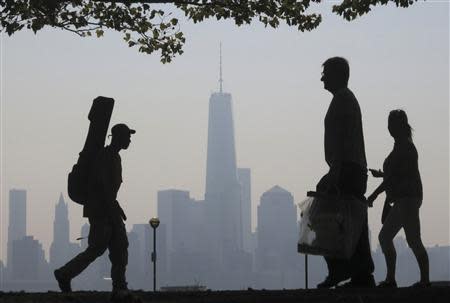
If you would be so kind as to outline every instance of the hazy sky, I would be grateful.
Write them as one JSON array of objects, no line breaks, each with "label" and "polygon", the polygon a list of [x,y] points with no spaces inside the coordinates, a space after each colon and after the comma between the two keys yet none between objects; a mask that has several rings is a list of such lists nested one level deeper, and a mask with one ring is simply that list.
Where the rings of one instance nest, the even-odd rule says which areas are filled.
[{"label": "hazy sky", "polygon": [[[236,27],[231,21],[207,22],[196,25],[186,22],[181,23],[187,38],[185,53],[169,64],[160,64],[158,55],[139,54],[136,49],[127,47],[119,34],[108,31],[103,39],[81,38],[67,32],[49,29],[38,33],[20,32],[12,37],[2,36],[1,41],[1,252],[6,253],[9,188],[25,188],[28,193],[28,233],[36,236],[47,249],[51,242],[54,207],[61,191],[68,202],[66,191],[67,175],[84,143],[88,125],[87,114],[93,99],[100,95],[113,97],[116,101],[111,125],[124,121],[137,130],[128,151],[121,151],[124,181],[118,197],[128,216],[127,227],[135,223],[143,223],[156,214],[156,195],[158,190],[173,188],[189,190],[194,198],[204,199],[209,95],[218,89],[219,41],[223,44],[224,91],[232,93],[238,167],[250,167],[252,172],[253,227],[255,226],[256,207],[263,192],[277,184],[293,193],[296,202],[301,201],[326,171],[323,149],[323,119],[331,98],[320,81],[321,65],[328,57],[339,55],[349,59],[351,70],[349,85],[359,100],[363,116],[368,166],[379,169],[394,144],[387,130],[387,115],[391,109],[402,108],[406,110],[413,128],[424,186],[424,201],[421,211],[423,239],[426,245],[449,243],[449,1],[427,1],[402,10],[391,6],[374,9],[370,14],[350,23],[331,13],[331,4],[322,4],[319,9],[323,14],[323,22],[317,30],[305,34],[284,25],[274,31],[256,23],[250,26]],[[381,197],[370,211],[369,225],[372,231],[372,243],[376,245],[383,201]],[[72,241],[78,236],[83,222],[80,206],[69,201]],[[369,192],[377,186],[378,180],[369,179]]]}]

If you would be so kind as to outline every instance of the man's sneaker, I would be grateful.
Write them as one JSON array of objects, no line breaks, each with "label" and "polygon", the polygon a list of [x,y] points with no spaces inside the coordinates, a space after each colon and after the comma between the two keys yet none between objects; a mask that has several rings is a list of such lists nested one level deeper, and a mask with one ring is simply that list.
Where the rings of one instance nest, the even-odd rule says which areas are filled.
[{"label": "man's sneaker", "polygon": [[344,288],[375,288],[376,286],[376,284],[373,275],[370,275],[364,278],[352,278],[349,282],[337,287]]},{"label": "man's sneaker", "polygon": [[326,289],[334,287],[338,285],[339,283],[348,279],[348,277],[344,277],[338,278],[340,277],[332,276],[328,275],[325,280],[318,284],[317,283],[317,288]]},{"label": "man's sneaker", "polygon": [[114,303],[138,303],[142,302],[139,297],[134,296],[128,289],[121,289],[119,290],[113,290],[111,296],[110,301]]},{"label": "man's sneaker", "polygon": [[57,280],[59,288],[60,288],[61,292],[66,293],[72,292],[71,285],[71,279],[64,277],[64,276],[59,269],[58,269],[54,271],[54,274],[56,280]]},{"label": "man's sneaker", "polygon": [[387,280],[380,282],[377,286],[377,288],[396,288],[398,287],[396,281],[385,281]]}]

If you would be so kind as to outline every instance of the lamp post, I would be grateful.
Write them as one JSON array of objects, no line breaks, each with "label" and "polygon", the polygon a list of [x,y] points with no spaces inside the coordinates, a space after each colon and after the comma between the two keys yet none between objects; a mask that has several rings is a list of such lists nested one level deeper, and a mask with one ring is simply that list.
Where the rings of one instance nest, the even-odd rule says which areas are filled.
[{"label": "lamp post", "polygon": [[305,289],[308,289],[308,254],[305,254]]},{"label": "lamp post", "polygon": [[155,293],[156,289],[156,230],[160,223],[160,220],[156,217],[154,217],[150,219],[149,223],[153,229],[153,251],[151,257],[151,259],[153,263],[153,290]]}]

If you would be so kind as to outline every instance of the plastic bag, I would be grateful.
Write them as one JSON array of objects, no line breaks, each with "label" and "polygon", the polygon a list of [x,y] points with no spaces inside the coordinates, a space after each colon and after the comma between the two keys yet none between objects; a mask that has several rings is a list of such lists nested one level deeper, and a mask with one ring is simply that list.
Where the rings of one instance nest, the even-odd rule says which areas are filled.
[{"label": "plastic bag", "polygon": [[339,198],[322,195],[319,195],[314,197],[310,197],[299,203],[301,214],[298,247],[298,252],[307,254],[327,256],[330,257],[348,259],[353,255],[360,236],[364,223],[367,219],[367,205],[353,197],[343,197]]}]

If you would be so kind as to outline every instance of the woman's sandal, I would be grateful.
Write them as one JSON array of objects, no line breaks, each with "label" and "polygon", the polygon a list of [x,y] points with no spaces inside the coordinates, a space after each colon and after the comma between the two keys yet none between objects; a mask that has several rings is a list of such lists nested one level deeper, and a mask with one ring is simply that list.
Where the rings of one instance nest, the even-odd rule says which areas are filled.
[{"label": "woman's sandal", "polygon": [[417,282],[410,286],[413,288],[423,288],[430,287],[431,285],[431,283],[429,282],[424,282],[421,281]]}]

